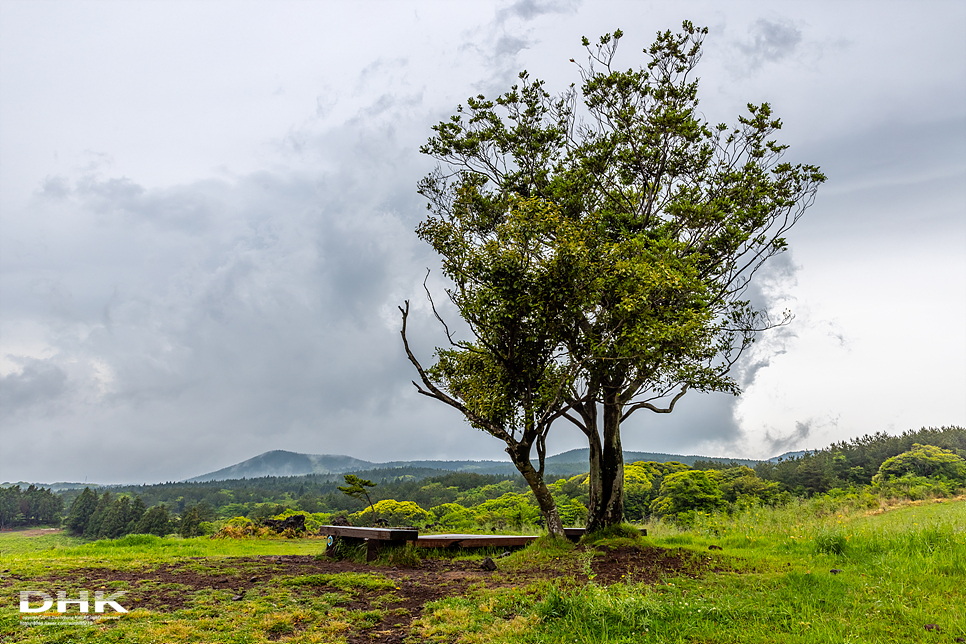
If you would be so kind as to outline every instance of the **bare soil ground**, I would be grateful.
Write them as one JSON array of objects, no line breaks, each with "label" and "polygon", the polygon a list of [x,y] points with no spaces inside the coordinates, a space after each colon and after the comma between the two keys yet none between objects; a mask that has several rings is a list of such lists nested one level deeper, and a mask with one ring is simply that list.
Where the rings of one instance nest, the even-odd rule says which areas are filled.
[{"label": "bare soil ground", "polygon": [[16,528],[18,529],[6,529],[1,532],[16,532],[20,536],[31,537],[49,535],[54,535],[62,533],[63,529],[53,528],[40,528],[22,529]]},{"label": "bare soil ground", "polygon": [[[125,588],[124,606],[160,612],[172,612],[190,605],[197,591],[228,590],[236,601],[252,594],[264,594],[285,579],[299,576],[348,572],[380,574],[396,582],[395,601],[385,605],[386,618],[372,627],[354,632],[347,640],[352,644],[377,642],[388,644],[403,642],[410,631],[411,622],[421,616],[427,603],[444,597],[464,594],[470,585],[482,583],[490,588],[524,585],[540,578],[568,578],[578,585],[592,581],[602,584],[633,582],[657,583],[666,577],[682,575],[697,576],[710,570],[720,570],[718,557],[697,555],[689,551],[642,546],[600,550],[587,569],[563,569],[550,566],[522,569],[485,571],[477,560],[426,559],[417,567],[394,567],[333,560],[303,555],[217,558],[198,558],[136,571],[117,571],[106,568],[80,568],[31,579],[37,589],[52,593],[63,586]],[[351,610],[370,610],[373,602],[386,591],[359,591],[339,605]],[[298,586],[298,592],[307,597],[339,592],[337,588],[322,586]],[[12,570],[0,586],[20,578]]]}]

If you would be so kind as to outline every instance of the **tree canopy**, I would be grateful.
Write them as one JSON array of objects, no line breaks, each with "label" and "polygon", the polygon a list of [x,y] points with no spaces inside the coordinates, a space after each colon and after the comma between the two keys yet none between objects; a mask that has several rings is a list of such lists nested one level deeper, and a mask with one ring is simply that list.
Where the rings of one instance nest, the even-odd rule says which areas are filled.
[{"label": "tree canopy", "polygon": [[728,371],[760,332],[790,320],[790,313],[775,321],[750,303],[746,291],[763,262],[786,249],[785,233],[800,219],[825,177],[816,166],[786,163],[786,146],[770,139],[781,126],[768,104],[750,105],[735,127],[707,123],[697,109],[698,80],[693,76],[707,31],[685,22],[680,33],[659,32],[643,67],[622,71],[613,64],[622,32],[604,35],[595,46],[583,39],[590,58],[580,69],[582,83],[554,97],[524,71],[510,90],[491,101],[479,94],[438,126],[422,151],[440,161],[438,168],[418,185],[431,211],[416,232],[442,256],[443,272],[454,284],[447,292],[474,336],[466,342],[449,337],[451,347],[438,349],[436,365],[424,370],[411,351],[403,331],[407,352],[420,374],[420,391],[459,409],[473,425],[503,439],[522,473],[529,463],[530,445],[537,445],[540,464],[550,424],[562,418],[581,428],[590,446],[589,525],[591,529],[623,521],[623,465],[620,424],[639,409],[668,414],[688,391],[740,393]]}]

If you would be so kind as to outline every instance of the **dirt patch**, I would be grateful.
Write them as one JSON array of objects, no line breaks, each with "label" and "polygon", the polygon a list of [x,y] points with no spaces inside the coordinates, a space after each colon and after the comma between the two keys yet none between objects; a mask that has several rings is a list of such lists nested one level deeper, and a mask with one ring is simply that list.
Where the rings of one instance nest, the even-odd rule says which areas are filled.
[{"label": "dirt patch", "polygon": [[[427,603],[446,597],[463,595],[471,585],[482,583],[491,588],[522,585],[539,578],[571,578],[579,584],[592,580],[596,583],[608,584],[632,581],[654,583],[666,577],[684,574],[692,576],[719,569],[715,557],[685,550],[635,546],[599,550],[591,562],[590,572],[548,568],[487,572],[474,560],[426,559],[419,567],[411,568],[361,564],[349,561],[337,561],[305,555],[217,558],[196,558],[137,571],[118,571],[100,567],[82,568],[31,579],[34,588],[53,594],[65,587],[127,591],[121,602],[128,609],[139,608],[164,613],[176,611],[192,604],[196,593],[214,590],[227,591],[225,602],[242,601],[247,597],[268,593],[287,579],[300,576],[348,572],[381,574],[393,581],[392,597],[386,597],[387,592],[357,590],[337,604],[349,610],[385,610],[380,623],[346,634],[349,644],[403,642],[409,634],[412,621],[420,617]],[[309,598],[340,593],[339,589],[323,585],[292,587],[302,597]],[[0,583],[1,587],[23,578],[8,573]]]},{"label": "dirt patch", "polygon": [[716,557],[704,555],[689,550],[634,546],[611,549],[604,548],[592,561],[591,568],[595,576],[594,581],[601,584],[610,584],[622,582],[631,582],[658,583],[665,577],[685,575],[695,577],[707,572],[719,572],[723,570]]},{"label": "dirt patch", "polygon": [[2,533],[15,533],[19,536],[26,537],[33,537],[49,535],[55,535],[63,533],[63,529],[53,528],[35,528],[33,529],[25,529],[3,530]]}]

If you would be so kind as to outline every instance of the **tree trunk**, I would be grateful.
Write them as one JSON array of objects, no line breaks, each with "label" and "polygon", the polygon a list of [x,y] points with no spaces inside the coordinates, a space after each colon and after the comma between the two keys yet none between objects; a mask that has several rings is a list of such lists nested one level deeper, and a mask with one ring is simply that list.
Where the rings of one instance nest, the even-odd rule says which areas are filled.
[{"label": "tree trunk", "polygon": [[[619,402],[619,388],[606,388],[604,392],[603,419],[603,441],[598,440],[595,447],[596,430],[590,437],[590,462],[592,480],[595,470],[599,472],[599,479],[596,483],[591,480],[591,504],[588,522],[588,532],[622,523],[624,516],[624,504],[623,487],[624,483],[623,458],[620,436],[620,420],[622,408]],[[595,467],[595,451],[599,460]],[[594,499],[595,487],[598,497]]]},{"label": "tree trunk", "polygon": [[596,418],[593,424],[588,425],[585,433],[588,439],[589,453],[589,474],[588,481],[589,489],[588,518],[587,525],[588,531],[593,531],[602,527],[598,520],[602,515],[602,504],[604,496],[602,484],[603,480],[601,476],[601,465],[603,456],[602,445],[596,426]]},{"label": "tree trunk", "polygon": [[529,458],[530,449],[507,450],[513,462],[532,490],[545,520],[548,532],[551,536],[566,537],[557,507],[541,473],[534,468]]}]

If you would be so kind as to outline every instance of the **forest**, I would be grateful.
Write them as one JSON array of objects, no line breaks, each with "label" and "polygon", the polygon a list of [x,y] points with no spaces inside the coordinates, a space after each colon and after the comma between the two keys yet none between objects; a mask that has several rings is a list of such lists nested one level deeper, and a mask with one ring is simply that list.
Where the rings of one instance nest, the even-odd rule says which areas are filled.
[{"label": "forest", "polygon": [[[341,493],[330,475],[282,477],[66,490],[56,493],[44,488],[12,486],[0,489],[0,523],[6,528],[17,526],[61,525],[73,534],[91,539],[114,538],[132,533],[192,536],[215,532],[234,520],[233,526],[298,513],[306,514],[313,525],[341,516],[358,526],[381,521],[396,525],[429,526],[454,530],[515,529],[541,525],[541,513],[523,477],[413,468],[357,471],[356,476],[375,479],[369,491],[373,509],[364,500]],[[884,496],[912,499],[953,495],[966,485],[966,428],[952,427],[913,429],[896,436],[880,432],[836,444],[776,463],[760,462],[753,468],[735,463],[697,461],[691,466],[676,462],[639,461],[625,464],[625,521],[638,522],[661,516],[685,526],[699,514],[730,513],[754,506],[779,506],[795,499],[825,495],[863,500]],[[565,525],[583,526],[587,516],[588,484],[586,474],[552,478],[548,485]]]}]

